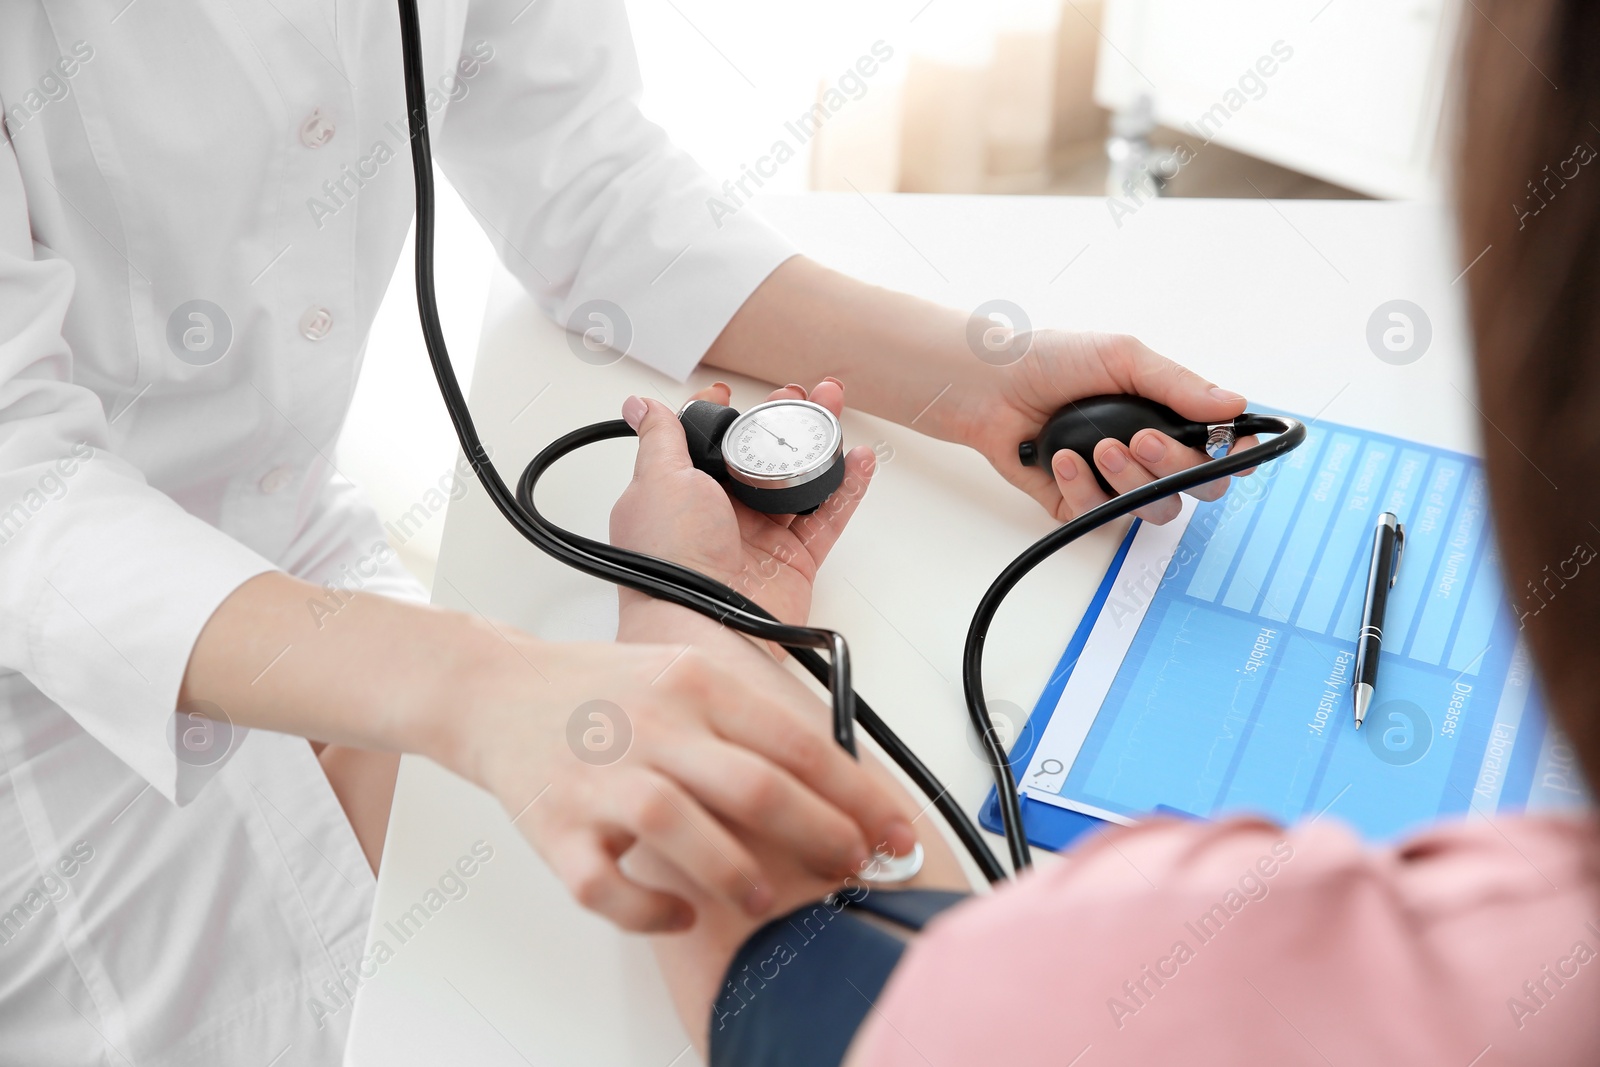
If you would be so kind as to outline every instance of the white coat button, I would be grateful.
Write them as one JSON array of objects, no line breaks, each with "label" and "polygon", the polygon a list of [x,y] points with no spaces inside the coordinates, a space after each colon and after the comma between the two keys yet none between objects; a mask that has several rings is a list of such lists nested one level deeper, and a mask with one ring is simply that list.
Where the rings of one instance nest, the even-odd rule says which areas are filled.
[{"label": "white coat button", "polygon": [[318,341],[326,337],[332,329],[333,319],[331,312],[325,307],[313,306],[306,309],[299,321],[299,328],[304,337],[312,341]]},{"label": "white coat button", "polygon": [[332,139],[336,131],[336,124],[318,108],[313,111],[302,123],[299,131],[301,141],[306,147],[315,149],[322,146]]},{"label": "white coat button", "polygon": [[267,494],[276,493],[291,483],[294,478],[294,469],[288,466],[281,466],[273,469],[263,476],[258,484],[261,492]]}]

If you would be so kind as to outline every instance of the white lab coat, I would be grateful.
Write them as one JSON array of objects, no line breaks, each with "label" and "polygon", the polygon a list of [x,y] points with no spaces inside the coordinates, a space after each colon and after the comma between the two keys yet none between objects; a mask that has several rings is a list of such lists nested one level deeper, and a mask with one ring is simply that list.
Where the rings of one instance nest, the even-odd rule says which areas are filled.
[{"label": "white lab coat", "polygon": [[[6,0],[0,8],[0,98],[8,139],[0,151],[0,839],[0,1063],[325,1064],[337,1062],[351,1011],[332,990],[360,962],[373,879],[306,742],[260,731],[233,739],[216,765],[174,755],[174,703],[194,639],[215,608],[244,580],[273,568],[340,585],[360,566],[366,590],[413,597],[421,591],[385,552],[375,516],[329,462],[358,375],[367,331],[396,264],[413,206],[394,0],[145,0],[99,4]],[[713,184],[637,112],[638,71],[620,0],[422,0],[435,155],[512,270],[561,322],[600,299],[622,308],[631,327],[631,355],[685,376],[745,297],[792,250],[745,211],[716,220],[706,206]]]}]

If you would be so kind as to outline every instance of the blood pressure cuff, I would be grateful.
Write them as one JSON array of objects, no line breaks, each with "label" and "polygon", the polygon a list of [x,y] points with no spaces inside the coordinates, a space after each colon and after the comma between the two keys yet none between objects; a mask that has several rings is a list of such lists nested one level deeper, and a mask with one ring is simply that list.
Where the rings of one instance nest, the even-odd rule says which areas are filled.
[{"label": "blood pressure cuff", "polygon": [[865,912],[915,932],[938,914],[969,895],[947,891],[874,889],[863,885],[800,908],[763,926],[747,939],[729,966],[721,995],[713,1005],[710,1032],[710,1067],[839,1067],[856,1032],[899,961],[906,943],[893,933],[860,917]]}]

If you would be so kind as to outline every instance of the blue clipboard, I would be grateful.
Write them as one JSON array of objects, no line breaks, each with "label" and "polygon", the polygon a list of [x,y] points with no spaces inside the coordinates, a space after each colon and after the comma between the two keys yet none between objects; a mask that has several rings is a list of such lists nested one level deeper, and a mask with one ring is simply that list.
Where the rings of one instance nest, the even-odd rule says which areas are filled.
[{"label": "blue clipboard", "polygon": [[[1009,758],[1013,774],[1019,777],[1028,765],[1092,630],[1114,587],[1114,582],[1131,547],[1142,520],[1135,519],[1113,558],[1103,579],[1027,721]],[[1018,798],[1029,843],[1053,851],[1061,851],[1082,834],[1106,822],[1092,816],[1035,801],[1024,794]],[[1003,834],[1004,828],[1000,813],[997,788],[992,786],[979,812],[980,826],[993,833]]]},{"label": "blue clipboard", "polygon": [[[1205,818],[1192,812],[1251,810],[1287,822],[1331,791],[1345,804],[1333,812],[1372,840],[1382,839],[1444,816],[1590,805],[1586,789],[1559,765],[1560,739],[1548,722],[1514,615],[1538,607],[1507,600],[1487,512],[1481,460],[1379,433],[1326,423],[1317,426],[1300,463],[1273,470],[1284,475],[1229,517],[1198,513],[1182,537],[1194,550],[1149,599],[1151,628],[1142,620],[1127,653],[1183,647],[1185,659],[1163,658],[1161,671],[1144,671],[1150,661],[1133,658],[1127,675],[1120,669],[1083,749],[1092,761],[1134,743],[1140,755],[1066,774],[1080,805],[1137,818],[1146,813]],[[1348,652],[1327,658],[1356,629],[1364,564],[1362,543],[1381,504],[1414,525],[1408,597],[1390,608],[1397,640],[1384,650],[1390,687],[1421,728],[1357,734],[1334,710]],[[1183,685],[1166,669],[1223,693],[1194,634],[1218,634],[1219,648],[1263,623],[1283,633],[1254,638],[1263,667],[1248,692],[1235,688],[1211,716],[1185,719],[1186,733],[1169,733],[1152,742],[1148,714],[1170,696],[1159,688]],[[1058,705],[1109,604],[1127,612],[1116,584],[1144,525],[1133,522],[1009,755],[1018,780],[1030,769]],[[1058,851],[1105,820],[1024,794],[1019,798],[1029,842]],[[1252,774],[1237,774],[1242,755],[1229,762],[1225,776],[1188,757],[1198,736],[1234,736]],[[1438,697],[1441,683],[1455,692],[1435,731],[1426,712],[1399,697]],[[1002,832],[997,793],[991,789],[978,815],[986,830]],[[1309,714],[1317,721],[1260,718],[1268,708],[1293,707]],[[1149,785],[1170,766],[1177,775],[1171,799]],[[1183,775],[1197,765],[1209,773],[1190,789]],[[1299,776],[1283,787],[1275,777],[1281,765]],[[1182,797],[1184,811],[1160,803]],[[1393,734],[1399,747],[1380,753]]]}]

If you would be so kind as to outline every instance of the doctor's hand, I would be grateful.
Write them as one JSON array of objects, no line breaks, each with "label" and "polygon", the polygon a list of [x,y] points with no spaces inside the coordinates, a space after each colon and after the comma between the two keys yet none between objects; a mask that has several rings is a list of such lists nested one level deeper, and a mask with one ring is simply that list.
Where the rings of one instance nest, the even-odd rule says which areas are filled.
[{"label": "doctor's hand", "polygon": [[779,874],[764,857],[783,856],[823,879],[836,880],[861,869],[881,841],[896,851],[912,849],[916,836],[889,783],[871,776],[832,741],[820,701],[754,646],[711,621],[663,604],[687,617],[657,627],[644,644],[625,618],[617,644],[546,644],[510,631],[495,642],[517,656],[497,655],[463,687],[461,713],[472,724],[445,763],[489,790],[579,903],[630,931],[663,932],[687,929],[697,918],[689,900],[637,876],[627,854],[637,846],[669,864],[703,894],[754,918],[765,915],[775,903]]},{"label": "doctor's hand", "polygon": [[[687,566],[734,588],[786,623],[804,624],[808,616],[816,573],[862,499],[875,467],[873,450],[862,445],[847,453],[845,477],[839,489],[811,516],[765,515],[733,500],[717,482],[691,465],[682,426],[674,412],[658,401],[628,398],[623,415],[640,434],[635,476],[612,510],[611,521],[612,543]],[[844,405],[844,386],[829,378],[808,393],[797,384],[773,391],[767,399],[808,398],[838,414]],[[718,382],[694,397],[726,405],[730,399],[727,385]],[[623,612],[649,598],[624,588],[619,590]]]},{"label": "doctor's hand", "polygon": [[881,842],[898,851],[913,847],[916,837],[889,784],[873,778],[832,742],[822,704],[803,684],[748,641],[690,612],[645,632],[631,616],[621,643],[552,642],[471,614],[356,592],[326,621],[305,608],[325,595],[321,586],[272,571],[245,581],[216,609],[195,644],[179,695],[179,707],[234,723],[348,746],[423,754],[489,792],[579,903],[631,931],[682,930],[696,919],[689,901],[630,875],[627,855],[637,844],[674,865],[704,894],[754,917],[770,909],[777,875],[762,856],[795,857],[820,877],[839,878],[859,868]]},{"label": "doctor's hand", "polygon": [[[1206,423],[1230,420],[1246,410],[1243,396],[1219,387],[1127,336],[1045,330],[1033,332],[1026,356],[963,389],[952,389],[949,413],[940,420],[943,436],[975,448],[1009,481],[1032,496],[1061,523],[1083,514],[1109,499],[1082,458],[1066,449],[1056,454],[1053,471],[1022,465],[1017,452],[1019,442],[1033,439],[1052,415],[1071,401],[1112,393],[1136,394],[1162,403],[1188,418]],[[1158,431],[1146,429],[1133,437],[1128,447],[1112,439],[1101,440],[1094,453],[1095,464],[1118,493],[1128,492],[1163,476],[1183,471],[1207,458],[1204,453],[1182,445]],[[1171,496],[1136,512],[1149,522],[1164,523],[1178,516],[1181,502]],[[1230,479],[1223,478],[1190,491],[1199,500],[1215,500],[1225,492]],[[1254,437],[1239,440],[1235,451],[1255,444]]]}]

